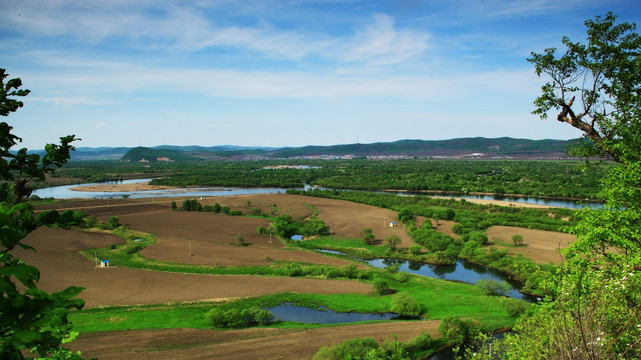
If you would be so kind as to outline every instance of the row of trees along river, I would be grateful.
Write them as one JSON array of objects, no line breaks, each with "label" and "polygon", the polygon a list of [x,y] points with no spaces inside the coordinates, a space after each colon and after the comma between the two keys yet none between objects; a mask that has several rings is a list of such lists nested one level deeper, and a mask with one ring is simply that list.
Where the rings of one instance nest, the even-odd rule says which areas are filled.
[{"label": "row of trees along river", "polygon": [[363,190],[387,190],[430,191],[460,193],[488,193],[506,195],[522,195],[534,197],[589,199],[596,200],[601,187],[600,182],[609,166],[587,167],[578,161],[522,160],[454,160],[418,159],[396,160],[375,160],[355,159],[351,160],[317,160],[223,161],[195,163],[156,163],[138,164],[114,162],[73,162],[59,172],[58,176],[78,177],[88,181],[112,178],[121,174],[133,173],[146,174],[166,174],[161,178],[153,179],[152,184],[182,187],[191,186],[270,187],[299,188],[306,184],[328,188]]}]

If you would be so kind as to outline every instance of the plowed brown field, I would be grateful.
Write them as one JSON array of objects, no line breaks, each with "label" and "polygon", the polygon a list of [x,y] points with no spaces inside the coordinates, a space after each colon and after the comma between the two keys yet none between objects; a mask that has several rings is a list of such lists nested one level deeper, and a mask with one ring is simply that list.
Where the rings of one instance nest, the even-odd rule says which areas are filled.
[{"label": "plowed brown field", "polygon": [[[69,230],[42,228],[28,236],[25,242],[35,247],[38,253],[20,251],[19,255],[28,263],[37,266],[42,272],[40,287],[52,292],[73,285],[86,287],[81,296],[90,307],[109,305],[129,305],[245,297],[281,292],[337,293],[372,293],[371,285],[354,281],[242,276],[221,276],[166,273],[116,267],[96,268],[93,260],[81,255],[78,251],[121,243],[120,239],[110,235]],[[171,211],[170,204],[173,199],[179,206],[184,198],[158,199],[76,200],[46,205],[38,208],[79,209],[104,221],[114,215],[130,228],[155,234],[159,242],[143,250],[144,256],[160,260],[190,264],[223,265],[265,265],[274,260],[290,260],[340,266],[349,262],[306,251],[287,250],[279,240],[256,234],[256,226],[269,224],[267,219],[228,216],[205,213]],[[355,337],[372,337],[378,341],[389,340],[395,333],[402,342],[426,331],[437,337],[438,321],[420,321],[344,326],[306,330],[250,329],[225,331],[184,329],[154,330],[83,334],[70,346],[86,355],[106,359],[310,359],[321,347]],[[396,215],[393,211],[344,201],[280,194],[204,198],[203,205],[218,203],[246,213],[255,206],[267,212],[275,208],[296,218],[311,216],[315,209],[338,238],[354,238],[365,227],[372,228],[377,239],[382,240],[386,235],[397,234],[402,240],[401,247],[408,247],[412,241],[401,227],[388,227]],[[529,247],[514,249],[542,259],[555,255],[554,248],[559,242],[559,234],[519,229]],[[513,229],[491,228],[487,235],[503,239],[512,234]],[[235,234],[242,234],[250,245],[242,247],[234,243]],[[441,222],[440,231],[451,233],[451,222]]]}]

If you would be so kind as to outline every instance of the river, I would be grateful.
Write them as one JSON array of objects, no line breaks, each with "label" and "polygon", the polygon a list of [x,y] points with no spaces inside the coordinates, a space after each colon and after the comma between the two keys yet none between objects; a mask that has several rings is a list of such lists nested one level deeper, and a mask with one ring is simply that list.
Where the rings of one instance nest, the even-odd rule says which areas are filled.
[{"label": "river", "polygon": [[[118,182],[90,183],[58,186],[33,190],[33,195],[43,198],[68,199],[73,198],[93,198],[102,199],[127,197],[132,198],[177,197],[192,196],[197,197],[226,196],[256,194],[284,193],[287,189],[277,188],[249,188],[227,187],[208,187],[178,188],[140,191],[121,191],[111,192],[99,191],[95,192],[70,190],[74,187],[91,186],[110,184],[130,184],[150,181],[152,179],[135,179]],[[484,195],[440,194],[436,197],[442,197],[462,199],[474,199],[517,202],[549,206],[577,209],[585,207],[598,207],[603,205],[599,203],[562,199],[546,199],[527,197],[511,197]],[[401,192],[387,192],[392,194],[407,195],[430,196],[423,193]],[[309,186],[300,189],[306,190]]]}]

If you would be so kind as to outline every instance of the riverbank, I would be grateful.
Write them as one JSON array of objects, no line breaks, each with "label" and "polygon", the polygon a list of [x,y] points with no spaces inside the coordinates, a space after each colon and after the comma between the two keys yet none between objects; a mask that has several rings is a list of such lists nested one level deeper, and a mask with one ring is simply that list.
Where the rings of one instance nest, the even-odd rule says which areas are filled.
[{"label": "riverbank", "polygon": [[147,182],[132,183],[118,184],[106,184],[83,186],[73,187],[69,189],[73,191],[98,192],[120,192],[141,191],[145,191],[162,190],[175,188],[171,186],[159,185],[151,185],[148,180]]},{"label": "riverbank", "polygon": [[[145,191],[163,190],[172,189],[180,189],[171,186],[161,185],[151,185],[148,180],[145,182],[118,184],[101,184],[85,186],[79,186],[70,188],[70,190],[80,192],[122,192]],[[514,201],[478,199],[464,199],[467,201],[473,203],[485,205],[494,205],[514,207],[535,208],[553,208],[558,206],[556,206],[537,204],[533,204]],[[426,192],[426,196],[437,198],[451,198],[443,195],[428,195]]]}]

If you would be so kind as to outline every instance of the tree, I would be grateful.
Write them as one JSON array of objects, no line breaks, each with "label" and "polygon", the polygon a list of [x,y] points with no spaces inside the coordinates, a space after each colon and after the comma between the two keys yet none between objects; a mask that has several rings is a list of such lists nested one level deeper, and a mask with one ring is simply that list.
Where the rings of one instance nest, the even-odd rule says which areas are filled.
[{"label": "tree", "polygon": [[392,298],[391,303],[391,311],[398,314],[403,317],[412,317],[410,318],[418,317],[421,313],[421,309],[418,303],[415,298],[406,293],[398,293]]},{"label": "tree", "polygon": [[243,246],[247,246],[248,244],[245,239],[243,235],[239,233],[238,232],[235,236],[235,240],[239,245]]},{"label": "tree", "polygon": [[[564,260],[557,270],[557,276],[546,283],[551,300],[539,306],[532,316],[523,318],[516,324],[514,334],[506,337],[504,358],[557,359],[637,359],[641,357],[641,245],[641,40],[634,24],[625,23],[616,24],[616,16],[609,13],[604,17],[586,21],[588,45],[574,43],[564,36],[565,54],[557,58],[554,49],[546,49],[544,54],[533,54],[529,61],[533,63],[537,74],[546,74],[552,80],[542,87],[542,95],[535,100],[536,112],[544,119],[550,109],[559,111],[557,119],[583,131],[585,140],[574,153],[586,156],[600,155],[619,163],[611,168],[603,184],[602,196],[606,201],[604,207],[599,209],[585,208],[576,215],[581,219],[572,231],[578,238],[569,248],[562,250]],[[478,352],[480,358],[488,353]]]},{"label": "tree", "polygon": [[376,241],[376,239],[372,229],[370,228],[363,228],[359,233],[359,234],[367,244],[374,244]]},{"label": "tree", "polygon": [[[67,318],[68,312],[72,309],[80,309],[85,305],[83,300],[75,298],[83,289],[78,287],[70,287],[58,292],[48,293],[36,287],[41,273],[37,268],[26,264],[11,253],[17,247],[30,250],[35,250],[21,241],[31,232],[42,225],[56,225],[66,227],[65,221],[70,220],[54,211],[41,214],[36,217],[30,204],[25,201],[32,194],[28,184],[31,180],[45,181],[45,175],[53,172],[67,162],[74,148],[71,143],[77,140],[74,135],[60,137],[60,144],[46,144],[44,155],[28,154],[25,147],[14,153],[9,150],[23,140],[12,133],[13,127],[5,122],[0,122],[0,229],[0,291],[2,295],[0,299],[0,359],[24,359],[22,350],[31,350],[43,358],[51,355],[68,358],[79,358],[80,354],[74,354],[61,347],[63,343],[73,340],[74,336]],[[22,83],[20,79],[16,78],[5,81],[8,77],[5,69],[0,69],[0,115],[6,116],[22,107],[23,103],[16,98],[29,95],[29,90],[20,89]]]},{"label": "tree", "polygon": [[518,234],[514,234],[511,238],[512,241],[515,246],[522,246],[524,240],[522,235]]},{"label": "tree", "polygon": [[399,236],[395,234],[393,234],[386,236],[384,239],[385,241],[392,250],[395,250],[397,246],[397,245],[401,243],[401,240]]},{"label": "tree", "polygon": [[641,102],[641,67],[639,63],[639,50],[641,46],[641,39],[637,33],[633,32],[636,28],[635,24],[625,23],[615,24],[616,16],[608,12],[604,19],[598,16],[593,20],[586,21],[588,45],[576,43],[564,36],[562,40],[566,48],[563,56],[557,57],[555,48],[548,48],[541,54],[533,53],[528,60],[533,64],[537,75],[547,75],[550,80],[542,88],[542,94],[535,101],[536,108],[533,113],[545,119],[550,110],[558,111],[557,120],[568,124],[582,131],[587,140],[574,153],[587,156],[594,155],[606,156],[618,162],[637,161],[641,158]]},{"label": "tree", "polygon": [[499,281],[492,279],[481,279],[476,282],[476,285],[480,287],[487,295],[492,296],[504,296],[508,294],[511,288],[509,284],[504,281],[499,282]]}]

